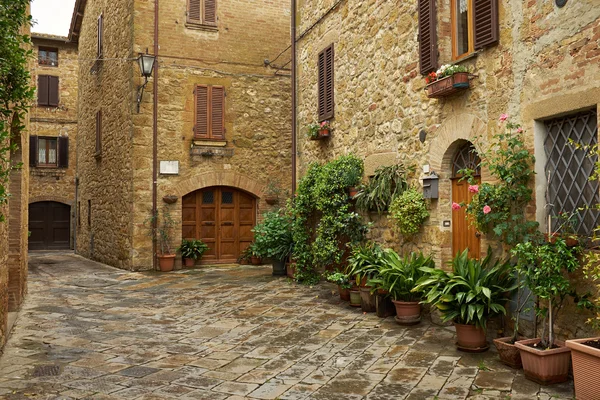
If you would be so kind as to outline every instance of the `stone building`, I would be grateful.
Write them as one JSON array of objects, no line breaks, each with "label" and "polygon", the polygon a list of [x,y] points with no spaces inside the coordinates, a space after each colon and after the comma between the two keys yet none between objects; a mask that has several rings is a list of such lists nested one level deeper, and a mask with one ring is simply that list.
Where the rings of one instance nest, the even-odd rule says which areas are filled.
[{"label": "stone building", "polygon": [[35,33],[32,36],[35,57],[32,70],[32,78],[36,88],[36,98],[30,112],[30,184],[29,217],[29,250],[62,249],[72,249],[75,229],[75,179],[76,157],[78,73],[77,46],[64,37]]},{"label": "stone building", "polygon": [[[281,0],[266,2],[259,0],[165,0],[149,2],[140,0],[76,0],[69,38],[78,44],[80,61],[79,70],[77,193],[77,253],[120,268],[140,270],[153,268],[153,245],[150,220],[155,210],[160,214],[159,224],[164,220],[162,212],[166,209],[175,223],[171,243],[174,248],[184,238],[201,238],[211,247],[204,258],[211,262],[233,262],[252,239],[251,229],[262,212],[270,207],[263,200],[267,186],[286,190],[291,184],[290,76],[282,60],[289,60],[289,2]],[[136,61],[141,52],[156,56],[155,68],[146,85]]]},{"label": "stone building", "polygon": [[[299,0],[297,29],[298,81],[299,176],[308,162],[328,160],[342,154],[353,153],[365,159],[367,178],[380,165],[402,162],[414,164],[418,171],[412,178],[412,184],[420,188],[423,168],[439,175],[439,198],[431,200],[429,220],[414,244],[405,244],[403,249],[418,248],[434,255],[440,266],[467,242],[477,253],[486,251],[487,241],[453,215],[451,204],[462,193],[453,175],[471,145],[485,149],[489,137],[502,129],[497,118],[505,112],[525,129],[528,146],[536,156],[535,201],[526,211],[545,228],[547,172],[551,172],[550,192],[553,214],[598,201],[598,185],[588,181],[591,165],[566,144],[569,138],[589,144],[597,143],[600,94],[600,9],[596,0],[569,1],[425,0],[396,1],[318,0]],[[425,90],[425,75],[445,64],[466,65],[475,76],[468,89],[448,98],[428,98]],[[329,140],[309,141],[302,134],[307,124],[327,118],[331,120],[333,132]],[[372,217],[377,223],[373,232],[374,238],[396,248],[402,243],[389,228],[387,218]],[[599,216],[590,214],[581,218],[576,229],[589,235]],[[332,114],[319,113],[319,93],[332,103],[323,103]],[[319,79],[334,86],[320,89]],[[489,180],[488,171],[482,170],[480,180]]]}]

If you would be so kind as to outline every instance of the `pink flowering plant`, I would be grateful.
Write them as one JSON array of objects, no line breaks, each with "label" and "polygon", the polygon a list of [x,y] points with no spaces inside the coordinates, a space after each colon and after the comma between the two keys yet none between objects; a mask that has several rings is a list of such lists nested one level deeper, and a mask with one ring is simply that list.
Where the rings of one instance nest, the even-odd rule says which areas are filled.
[{"label": "pink flowering plant", "polygon": [[488,169],[494,183],[487,183],[477,184],[474,178],[475,170],[462,170],[463,178],[469,181],[469,192],[473,194],[472,200],[469,204],[463,205],[479,231],[494,235],[508,246],[512,247],[518,243],[531,240],[537,235],[538,222],[527,220],[525,213],[526,206],[532,199],[532,192],[531,181],[534,175],[534,157],[525,146],[524,139],[524,132],[520,125],[512,122],[507,114],[502,114],[499,118],[499,123],[503,126],[503,131],[494,135],[491,140],[488,147],[479,153],[482,162],[480,166]]},{"label": "pink flowering plant", "polygon": [[307,136],[312,139],[316,139],[319,135],[319,131],[323,130],[327,130],[330,131],[331,129],[331,125],[329,121],[326,120],[318,123],[312,123],[308,125],[307,132]]}]

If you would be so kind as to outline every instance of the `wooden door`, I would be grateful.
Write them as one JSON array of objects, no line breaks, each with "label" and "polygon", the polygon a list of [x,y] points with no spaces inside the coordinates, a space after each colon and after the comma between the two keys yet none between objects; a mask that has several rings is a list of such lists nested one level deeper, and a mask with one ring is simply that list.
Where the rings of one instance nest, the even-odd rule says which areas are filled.
[{"label": "wooden door", "polygon": [[252,196],[234,188],[224,187],[211,187],[194,192],[184,196],[182,203],[182,237],[188,239],[201,239],[210,247],[203,257],[203,261],[212,262],[235,262],[239,257],[241,253],[253,240],[252,228],[256,225],[256,201]]},{"label": "wooden door", "polygon": [[[480,234],[467,216],[464,206],[458,210],[453,210],[452,215],[452,251],[454,256],[468,248],[470,257],[479,259],[480,255]],[[453,203],[466,204],[470,203],[473,195],[468,189],[469,183],[459,178],[452,178],[452,199]],[[477,184],[480,183],[480,179],[477,179]]]},{"label": "wooden door", "polygon": [[70,206],[68,205],[56,202],[39,202],[30,204],[29,209],[29,229],[31,233],[29,240],[29,250],[65,250],[70,248]]}]

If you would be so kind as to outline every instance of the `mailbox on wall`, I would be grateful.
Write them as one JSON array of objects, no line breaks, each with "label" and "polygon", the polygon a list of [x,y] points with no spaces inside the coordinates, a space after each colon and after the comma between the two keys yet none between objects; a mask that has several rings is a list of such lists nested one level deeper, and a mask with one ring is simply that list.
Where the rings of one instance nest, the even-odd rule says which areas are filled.
[{"label": "mailbox on wall", "polygon": [[433,172],[427,176],[422,178],[423,182],[423,197],[427,199],[438,199],[439,195],[439,177]]}]

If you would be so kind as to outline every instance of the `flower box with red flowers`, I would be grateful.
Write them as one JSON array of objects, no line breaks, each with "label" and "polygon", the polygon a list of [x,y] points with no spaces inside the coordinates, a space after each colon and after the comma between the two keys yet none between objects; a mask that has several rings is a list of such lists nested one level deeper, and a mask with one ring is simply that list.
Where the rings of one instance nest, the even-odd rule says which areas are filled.
[{"label": "flower box with red flowers", "polygon": [[444,65],[438,71],[430,73],[425,80],[427,84],[425,88],[428,98],[441,98],[448,97],[470,88],[470,81],[475,75],[470,74],[467,68],[459,65],[452,65],[448,66]]}]

